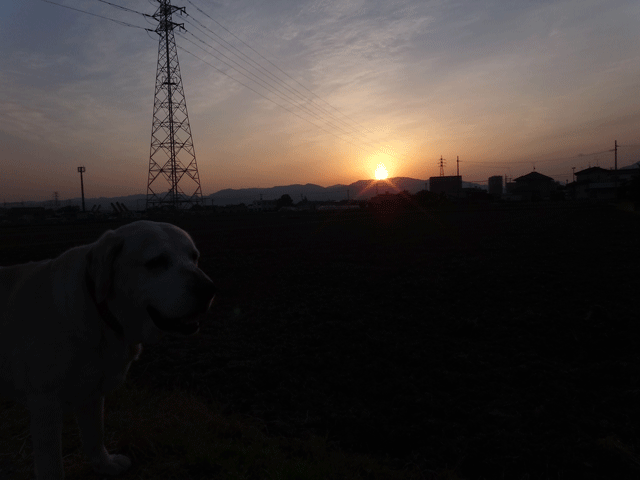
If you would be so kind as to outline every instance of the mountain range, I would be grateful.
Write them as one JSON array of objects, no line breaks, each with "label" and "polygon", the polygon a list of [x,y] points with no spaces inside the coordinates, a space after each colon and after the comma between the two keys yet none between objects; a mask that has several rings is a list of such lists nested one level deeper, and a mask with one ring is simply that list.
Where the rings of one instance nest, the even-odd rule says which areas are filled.
[{"label": "mountain range", "polygon": [[286,194],[290,196],[296,203],[304,199],[311,201],[318,201],[365,200],[384,192],[394,193],[405,190],[414,193],[427,188],[428,181],[404,177],[397,177],[383,180],[361,180],[347,185],[339,184],[327,187],[311,184],[296,184],[285,186],[277,186],[268,188],[224,189],[206,197],[215,205],[223,205],[244,203],[249,204],[256,200],[270,200],[277,199]]},{"label": "mountain range", "polygon": [[[428,188],[428,180],[423,180],[406,177],[396,177],[383,180],[360,180],[347,185],[339,184],[327,187],[311,184],[297,184],[264,188],[224,189],[212,194],[204,196],[205,204],[218,206],[244,204],[249,205],[258,200],[275,200],[286,194],[296,203],[304,199],[311,201],[367,200],[379,193],[395,193],[405,190],[413,194]],[[100,205],[103,212],[111,211],[111,203],[119,202],[132,211],[145,209],[146,194],[138,194],[129,196],[108,198],[103,197],[95,198],[85,198],[87,211],[95,205]],[[60,205],[81,205],[81,197],[60,201]],[[463,187],[486,188],[482,186],[468,182],[463,182]],[[42,205],[42,202],[24,202],[25,206]],[[46,202],[46,206],[51,207],[50,202]]]}]

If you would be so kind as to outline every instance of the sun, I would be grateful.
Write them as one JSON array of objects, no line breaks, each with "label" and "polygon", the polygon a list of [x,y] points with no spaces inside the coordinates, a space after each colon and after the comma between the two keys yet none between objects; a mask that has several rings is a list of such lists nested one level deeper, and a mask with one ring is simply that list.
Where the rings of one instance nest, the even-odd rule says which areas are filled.
[{"label": "sun", "polygon": [[376,180],[380,180],[385,179],[388,177],[388,173],[384,165],[385,164],[379,163],[375,171],[375,176]]}]

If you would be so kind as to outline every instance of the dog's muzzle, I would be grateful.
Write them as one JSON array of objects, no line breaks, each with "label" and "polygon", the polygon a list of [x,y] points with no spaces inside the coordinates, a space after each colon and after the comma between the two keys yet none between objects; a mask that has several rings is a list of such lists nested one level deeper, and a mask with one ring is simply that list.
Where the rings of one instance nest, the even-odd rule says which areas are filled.
[{"label": "dog's muzzle", "polygon": [[154,324],[161,330],[167,332],[173,332],[188,335],[194,334],[198,332],[200,325],[204,318],[205,313],[201,313],[179,318],[171,318],[163,316],[158,310],[151,306],[147,306],[147,311]]},{"label": "dog's muzzle", "polygon": [[159,310],[152,306],[147,306],[147,311],[154,324],[161,330],[167,332],[173,332],[188,335],[194,334],[198,332],[200,325],[204,320],[207,312],[215,296],[215,289],[213,283],[206,275],[202,274],[193,290],[195,295],[198,300],[198,306],[193,313],[177,318],[165,317]]}]

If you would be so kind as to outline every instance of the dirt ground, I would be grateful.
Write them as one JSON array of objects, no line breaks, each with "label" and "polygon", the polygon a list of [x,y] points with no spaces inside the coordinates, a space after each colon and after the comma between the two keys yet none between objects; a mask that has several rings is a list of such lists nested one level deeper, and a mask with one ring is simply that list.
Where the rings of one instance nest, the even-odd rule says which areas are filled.
[{"label": "dirt ground", "polygon": [[[148,346],[128,375],[133,382],[164,389],[190,389],[234,412],[261,419],[270,435],[304,436],[310,433],[325,435],[339,448],[376,456],[397,467],[418,466],[426,475],[449,468],[465,479],[639,478],[640,472],[640,385],[639,314],[640,217],[609,207],[563,205],[471,206],[430,211],[370,213],[360,212],[221,216],[173,221],[191,233],[202,253],[201,265],[219,287],[208,324],[193,338],[168,337],[164,343]],[[55,256],[71,246],[95,240],[101,232],[118,224],[0,228],[0,266]]]}]

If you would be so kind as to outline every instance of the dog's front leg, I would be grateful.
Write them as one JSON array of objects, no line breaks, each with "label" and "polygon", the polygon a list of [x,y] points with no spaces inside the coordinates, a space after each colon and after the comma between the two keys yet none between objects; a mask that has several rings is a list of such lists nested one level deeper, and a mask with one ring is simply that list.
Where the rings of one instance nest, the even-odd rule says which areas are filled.
[{"label": "dog's front leg", "polygon": [[62,408],[56,395],[35,395],[27,398],[27,405],[30,411],[31,418],[30,429],[33,447],[35,472],[37,480],[60,480],[64,478],[64,473],[62,459],[61,437],[62,431]]},{"label": "dog's front leg", "polygon": [[88,402],[76,411],[77,422],[81,433],[84,452],[89,459],[93,468],[96,473],[110,475],[117,475],[128,469],[131,465],[130,459],[123,455],[110,455],[104,445],[104,424],[103,420],[104,404],[104,397],[101,396]]}]

